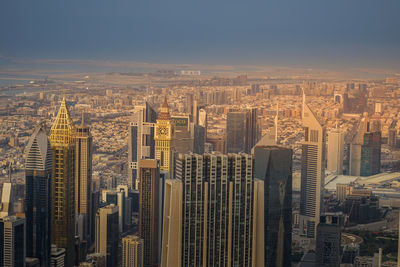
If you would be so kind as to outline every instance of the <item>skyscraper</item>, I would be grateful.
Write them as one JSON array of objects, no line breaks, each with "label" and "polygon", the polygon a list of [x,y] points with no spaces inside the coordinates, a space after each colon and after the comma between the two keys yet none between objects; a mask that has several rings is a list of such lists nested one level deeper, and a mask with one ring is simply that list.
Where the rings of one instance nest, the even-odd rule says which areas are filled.
[{"label": "skyscraper", "polygon": [[132,235],[125,237],[122,240],[122,267],[143,267],[143,256],[144,248],[143,239],[140,239],[138,236]]},{"label": "skyscraper", "polygon": [[292,150],[288,148],[277,146],[256,146],[254,151],[255,163],[255,177],[264,181],[264,243],[264,252],[265,266],[291,266],[291,252],[292,230],[292,171]]},{"label": "skyscraper", "polygon": [[364,134],[363,143],[361,148],[360,176],[369,176],[374,175],[380,173],[381,159],[381,132],[368,132]]},{"label": "skyscraper", "polygon": [[117,253],[119,240],[118,217],[118,207],[113,204],[104,207],[99,209],[96,216],[96,232],[95,249],[96,253],[99,253],[106,256],[106,266],[109,267],[117,266]]},{"label": "skyscraper", "polygon": [[76,144],[75,157],[75,212],[77,216],[83,216],[83,236],[79,237],[89,242],[90,238],[91,228],[90,230],[92,216],[91,213],[91,194],[92,172],[92,138],[89,127],[84,123],[84,116],[82,113],[82,119],[81,124],[76,129],[76,135],[75,144]]},{"label": "skyscraper", "polygon": [[226,145],[228,153],[236,153],[245,152],[246,148],[246,133],[247,135],[246,126],[246,113],[242,112],[230,112],[227,114],[226,129]]},{"label": "skyscraper", "polygon": [[139,236],[144,240],[144,265],[149,266],[155,266],[159,264],[159,210],[160,212],[159,203],[160,179],[160,169],[159,162],[154,159],[140,160],[139,179]]},{"label": "skyscraper", "polygon": [[341,244],[341,216],[338,214],[326,214],[320,217],[320,222],[317,227],[316,248],[316,267],[333,267],[340,266]]},{"label": "skyscraper", "polygon": [[246,153],[250,153],[252,148],[253,148],[261,137],[261,131],[259,122],[258,117],[258,113],[256,108],[252,108],[248,110],[247,109],[246,116],[247,116],[246,121],[246,146],[245,151]]},{"label": "skyscraper", "polygon": [[163,223],[163,240],[161,262],[161,266],[181,266],[182,230],[182,207],[183,203],[182,201],[183,193],[182,195],[183,186],[181,181],[176,179],[166,179],[165,184],[164,210]]},{"label": "skyscraper", "polygon": [[357,176],[359,175],[364,176],[368,176],[376,174],[380,172],[381,148],[381,131],[372,131],[371,128],[370,120],[367,113],[364,113],[364,116],[359,125],[357,133],[354,137],[350,146],[349,161],[349,165],[350,175]]},{"label": "skyscraper", "polygon": [[319,222],[322,203],[322,197],[324,182],[324,169],[325,147],[325,128],[320,122],[316,116],[305,102],[303,98],[303,123],[305,130],[305,139],[302,145],[301,170],[301,187],[300,210],[300,233],[310,238],[315,238],[316,232],[316,227]]},{"label": "skyscraper", "polygon": [[130,124],[128,134],[129,134],[128,141],[128,160],[129,164],[128,175],[128,184],[131,189],[137,189],[136,181],[137,177],[138,163],[140,159],[153,159],[155,156],[154,126],[157,117],[156,113],[147,102],[144,106],[140,106],[135,108],[135,112],[133,118],[133,120]]},{"label": "skyscraper", "polygon": [[26,154],[25,171],[26,182],[25,183],[25,203],[26,225],[26,256],[34,258],[38,258],[42,267],[46,267],[50,265],[50,253],[51,199],[51,182],[52,158],[50,144],[43,124],[39,124],[35,129],[28,142],[25,153]]},{"label": "skyscraper", "polygon": [[174,129],[174,149],[175,149],[177,153],[188,153],[193,150],[193,140],[191,137],[191,127],[190,116],[188,115],[181,115],[177,116],[172,116],[171,119]]},{"label": "skyscraper", "polygon": [[250,153],[252,149],[261,137],[260,127],[257,115],[257,109],[253,108],[245,111],[236,111],[227,113],[226,130],[227,138],[226,140],[228,153],[236,153],[243,152]]},{"label": "skyscraper", "polygon": [[74,189],[75,181],[74,177],[75,171],[75,141],[76,129],[69,113],[66,102],[64,97],[55,120],[51,128],[50,141],[53,161],[52,172],[52,198],[51,219],[52,223],[51,228],[52,244],[56,244],[58,247],[66,249],[65,266],[69,267],[74,265],[75,219],[75,205],[74,200],[75,196]]},{"label": "skyscraper", "polygon": [[166,180],[163,250],[162,261],[163,266],[264,266],[263,242],[264,238],[263,190],[264,186],[262,180],[254,180],[254,161],[252,156],[245,154],[206,154],[202,155],[194,154],[179,154],[176,163],[176,180]]},{"label": "skyscraper", "polygon": [[15,267],[25,267],[26,248],[25,245],[25,219],[14,216],[8,216],[0,219],[0,266]]},{"label": "skyscraper", "polygon": [[174,128],[172,122],[171,124],[171,119],[167,102],[167,98],[165,96],[164,102],[161,108],[160,114],[157,120],[155,127],[155,159],[159,160],[160,164],[160,170],[169,172],[172,171],[173,156],[172,152],[173,148],[172,144],[174,136]]},{"label": "skyscraper", "polygon": [[336,174],[342,174],[343,172],[344,147],[344,134],[338,130],[337,130],[330,132],[328,135],[328,151],[327,156],[328,154],[327,163],[327,169],[332,172]]}]

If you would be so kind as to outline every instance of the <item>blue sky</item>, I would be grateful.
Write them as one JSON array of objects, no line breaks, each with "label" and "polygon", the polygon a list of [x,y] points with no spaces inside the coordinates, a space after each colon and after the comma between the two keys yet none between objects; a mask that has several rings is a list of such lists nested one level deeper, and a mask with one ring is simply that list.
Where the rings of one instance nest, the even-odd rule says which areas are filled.
[{"label": "blue sky", "polygon": [[165,0],[161,1],[149,0],[0,0],[0,55],[4,57],[34,58],[83,59],[142,61],[156,63],[247,64],[293,66],[323,66],[340,67],[344,66],[363,67],[400,68],[400,0],[265,0],[261,1],[251,0],[213,0]]}]

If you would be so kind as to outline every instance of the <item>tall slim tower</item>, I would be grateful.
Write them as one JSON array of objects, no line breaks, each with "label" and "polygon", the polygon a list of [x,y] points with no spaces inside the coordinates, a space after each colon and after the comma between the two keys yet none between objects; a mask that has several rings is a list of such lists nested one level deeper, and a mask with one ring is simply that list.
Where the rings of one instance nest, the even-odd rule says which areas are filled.
[{"label": "tall slim tower", "polygon": [[91,194],[92,172],[92,138],[89,127],[84,123],[84,116],[82,113],[82,119],[81,124],[76,129],[76,138],[75,142],[76,146],[75,157],[75,212],[77,216],[83,216],[83,234],[82,238],[87,241],[90,241],[90,236],[91,229],[90,229],[92,217],[91,210]]},{"label": "tall slim tower", "polygon": [[172,161],[173,163],[172,154],[172,149],[173,149],[172,145],[174,134],[174,128],[172,122],[171,124],[171,119],[167,102],[167,98],[165,96],[164,102],[161,108],[161,111],[156,123],[155,128],[155,159],[159,160],[160,164],[160,171],[166,171],[170,172],[172,168]]},{"label": "tall slim tower", "polygon": [[341,174],[343,173],[343,169],[344,147],[344,134],[338,130],[337,130],[330,132],[328,135],[328,149],[327,168],[328,170],[333,172],[336,174]]},{"label": "tall slim tower", "polygon": [[75,196],[74,189],[75,181],[74,177],[75,171],[75,139],[76,129],[69,113],[64,97],[55,120],[51,128],[50,142],[51,146],[53,162],[52,171],[52,202],[51,218],[52,223],[51,228],[52,244],[56,244],[58,247],[66,249],[65,266],[69,267],[74,265],[75,215],[75,205],[74,200]]},{"label": "tall slim tower", "polygon": [[160,177],[160,169],[159,162],[154,159],[140,160],[139,179],[139,236],[144,240],[144,266],[157,266],[159,263],[159,203]]},{"label": "tall slim tower", "polygon": [[305,139],[302,145],[301,172],[301,187],[300,210],[300,233],[310,238],[315,238],[316,234],[316,227],[319,222],[322,205],[322,195],[324,183],[324,169],[325,147],[325,128],[320,122],[316,116],[305,102],[303,97],[303,123],[305,131]]},{"label": "tall slim tower", "polygon": [[254,151],[255,161],[255,177],[264,181],[264,249],[265,266],[274,266],[291,267],[291,262],[292,223],[292,155],[293,153],[291,149],[279,146],[256,146]]},{"label": "tall slim tower", "polygon": [[129,164],[128,175],[128,184],[131,189],[138,189],[136,181],[138,177],[137,176],[137,172],[139,168],[138,164],[139,160],[144,159],[154,159],[155,155],[154,127],[157,117],[156,113],[147,102],[144,106],[140,106],[135,108],[135,112],[133,116],[133,120],[130,124],[128,134],[129,134],[128,143],[128,160]]},{"label": "tall slim tower", "polygon": [[35,129],[29,140],[25,153],[26,155],[25,170],[26,184],[25,203],[26,225],[26,253],[28,257],[38,258],[40,262],[40,267],[45,267],[50,266],[50,247],[51,205],[51,182],[52,158],[50,144],[43,124],[39,124]]}]

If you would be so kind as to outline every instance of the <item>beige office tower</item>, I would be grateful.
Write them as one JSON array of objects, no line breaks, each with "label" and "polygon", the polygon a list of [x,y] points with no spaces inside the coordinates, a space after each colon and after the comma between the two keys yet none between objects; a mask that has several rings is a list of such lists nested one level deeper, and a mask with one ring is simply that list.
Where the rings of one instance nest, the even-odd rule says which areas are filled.
[{"label": "beige office tower", "polygon": [[154,159],[145,159],[139,161],[139,236],[144,240],[144,265],[149,266],[157,266],[159,263],[159,223],[160,205],[159,201],[160,181],[160,169],[159,162]]},{"label": "beige office tower", "polygon": [[154,135],[155,143],[155,159],[159,160],[160,164],[160,171],[166,171],[170,172],[172,168],[172,161],[173,163],[172,154],[173,145],[174,129],[173,124],[172,124],[166,97],[165,96],[164,102],[161,108],[160,114],[155,125],[155,137]]},{"label": "beige office tower", "polygon": [[306,103],[303,103],[303,124],[305,131],[305,139],[302,145],[301,172],[301,188],[300,211],[300,234],[312,238],[316,238],[316,228],[319,222],[323,197],[322,197],[324,182],[324,170],[325,148],[325,128],[320,122],[316,116]]},{"label": "beige office tower", "polygon": [[219,154],[179,154],[176,164],[176,180],[167,179],[165,185],[164,213],[162,256],[161,266],[264,266],[264,236],[263,181],[254,179],[254,161],[252,155],[242,154],[231,154],[225,155]]},{"label": "beige office tower", "polygon": [[129,235],[129,236],[123,238],[122,241],[122,267],[143,267],[143,256],[144,248],[143,239],[141,239],[137,236],[133,235]]},{"label": "beige office tower", "polygon": [[344,147],[344,134],[338,130],[334,130],[328,134],[328,143],[327,164],[327,169],[332,172],[336,174],[342,174],[343,172]]},{"label": "beige office tower", "polygon": [[83,216],[83,236],[79,238],[89,241],[91,229],[90,228],[92,215],[91,214],[91,192],[92,170],[92,138],[89,127],[85,123],[83,113],[82,118],[81,125],[76,127],[76,137],[75,142],[76,146],[75,161],[75,212],[77,216]]},{"label": "beige office tower", "polygon": [[164,204],[163,229],[161,266],[181,266],[181,254],[182,238],[181,240],[182,232],[182,199],[183,196],[182,191],[182,181],[175,179],[168,179],[165,181]]},{"label": "beige office tower", "polygon": [[99,209],[96,215],[96,221],[95,252],[104,255],[106,258],[106,266],[108,267],[117,266],[117,255],[119,238],[118,219],[118,207],[112,204],[105,207]]},{"label": "beige office tower", "polygon": [[356,133],[351,141],[350,145],[349,158],[349,174],[353,176],[359,176],[361,173],[361,163],[362,145],[364,141],[364,135],[368,130],[369,121],[368,114],[364,114],[364,115],[360,122]]},{"label": "beige office tower", "polygon": [[51,128],[50,141],[53,161],[52,168],[52,190],[51,227],[51,236],[52,244],[56,244],[58,248],[66,248],[65,266],[69,267],[74,265],[75,221],[74,187],[75,183],[74,177],[75,171],[75,141],[76,129],[69,113],[64,97],[55,120]]}]

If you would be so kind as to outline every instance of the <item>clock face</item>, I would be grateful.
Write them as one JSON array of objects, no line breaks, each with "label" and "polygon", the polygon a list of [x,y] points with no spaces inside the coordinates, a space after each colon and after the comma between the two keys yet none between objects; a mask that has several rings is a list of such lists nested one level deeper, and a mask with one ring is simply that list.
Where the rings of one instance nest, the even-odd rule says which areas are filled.
[{"label": "clock face", "polygon": [[168,128],[164,126],[160,126],[157,131],[158,135],[168,135]]}]

